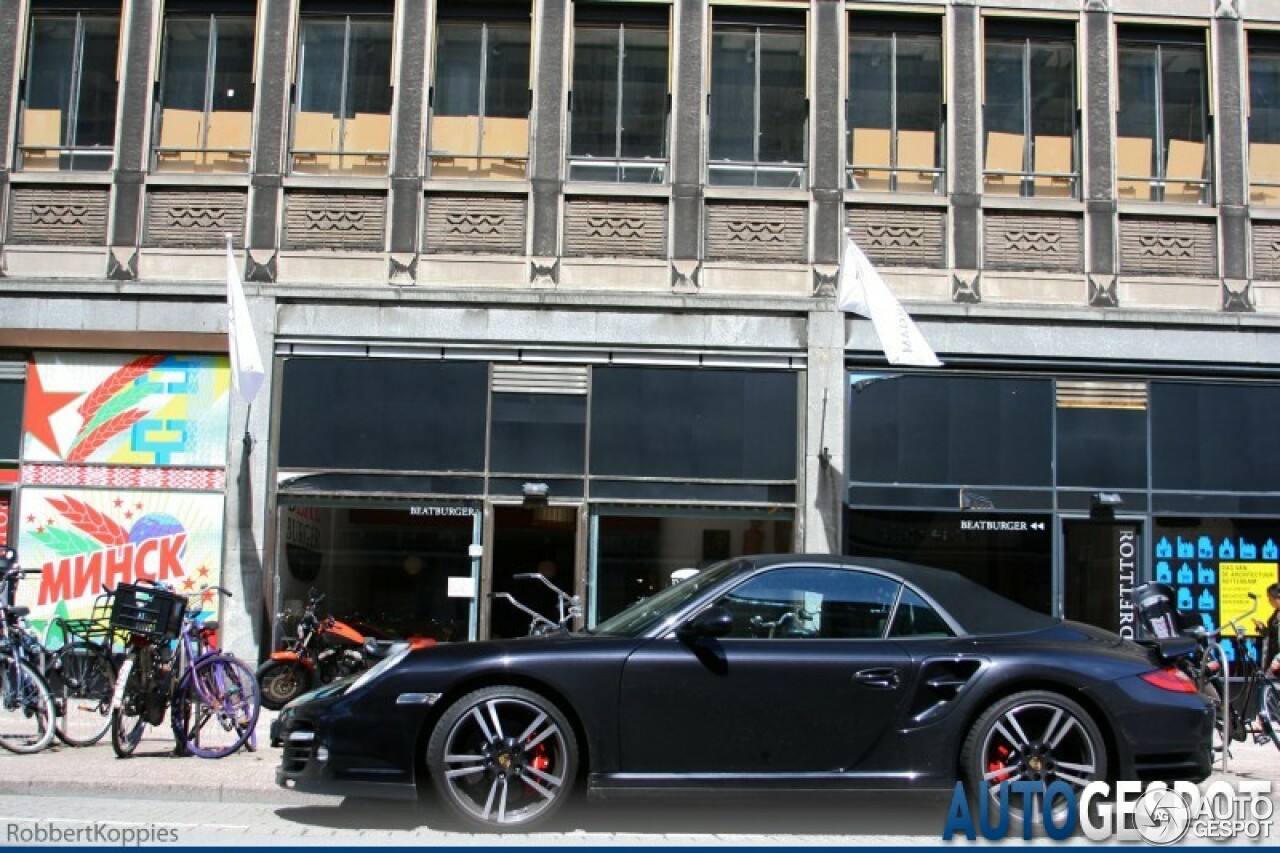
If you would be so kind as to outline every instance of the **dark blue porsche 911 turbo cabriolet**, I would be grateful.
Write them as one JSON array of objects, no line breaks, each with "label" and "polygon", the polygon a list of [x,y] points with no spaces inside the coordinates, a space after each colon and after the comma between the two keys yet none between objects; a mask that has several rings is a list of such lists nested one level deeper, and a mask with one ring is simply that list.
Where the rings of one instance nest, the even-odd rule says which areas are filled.
[{"label": "dark blue porsche 911 turbo cabriolet", "polygon": [[527,830],[550,818],[577,784],[594,793],[706,787],[729,791],[757,788],[952,789],[958,779],[979,793],[1002,781],[1061,781],[1078,790],[1095,780],[1200,781],[1210,773],[1212,709],[1190,681],[1153,650],[1093,627],[1051,618],[1019,606],[952,572],[884,560],[808,555],[771,555],[726,560],[646,599],[590,630],[542,637],[400,649],[373,669],[301,697],[283,710],[276,732],[285,749],[276,781],[298,791],[407,799],[432,791],[459,822],[478,830]]}]

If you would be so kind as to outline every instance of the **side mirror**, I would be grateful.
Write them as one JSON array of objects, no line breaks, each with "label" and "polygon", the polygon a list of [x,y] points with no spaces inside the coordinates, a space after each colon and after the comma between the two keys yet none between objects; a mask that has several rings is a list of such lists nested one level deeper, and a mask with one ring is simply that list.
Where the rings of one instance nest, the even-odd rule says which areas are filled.
[{"label": "side mirror", "polygon": [[724,606],[717,605],[704,610],[677,629],[677,635],[680,639],[685,640],[703,637],[722,637],[731,633],[733,628],[733,616]]}]

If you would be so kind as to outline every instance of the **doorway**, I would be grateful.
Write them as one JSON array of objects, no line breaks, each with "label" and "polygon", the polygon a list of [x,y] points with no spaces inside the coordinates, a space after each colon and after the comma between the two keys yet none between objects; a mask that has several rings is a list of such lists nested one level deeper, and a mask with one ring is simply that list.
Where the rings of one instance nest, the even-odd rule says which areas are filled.
[{"label": "doorway", "polygon": [[[527,573],[541,574],[566,593],[573,594],[578,591],[577,564],[577,535],[578,507],[554,505],[544,507],[494,506],[490,568],[492,593],[509,592],[519,601],[552,621],[558,620],[557,596],[540,582],[530,579],[515,579],[515,575]],[[531,618],[504,599],[489,598],[488,638],[494,639],[524,636],[529,633]]]},{"label": "doorway", "polygon": [[1142,550],[1143,523],[1138,520],[1094,519],[1067,519],[1062,520],[1062,613],[1065,618],[1101,627],[1131,639],[1136,636],[1137,622],[1132,600],[1132,588],[1140,582],[1140,557]]}]

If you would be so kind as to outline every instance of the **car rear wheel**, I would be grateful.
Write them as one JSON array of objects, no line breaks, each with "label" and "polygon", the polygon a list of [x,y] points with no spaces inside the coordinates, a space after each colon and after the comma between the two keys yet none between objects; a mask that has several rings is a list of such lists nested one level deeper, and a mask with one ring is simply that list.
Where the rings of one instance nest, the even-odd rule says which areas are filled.
[{"label": "car rear wheel", "polygon": [[[961,751],[961,767],[969,794],[972,798],[989,797],[991,824],[996,824],[1000,813],[1001,783],[1026,781],[1041,784],[1041,792],[1032,796],[1033,814],[1043,814],[1045,789],[1054,782],[1064,782],[1078,794],[1091,782],[1106,779],[1107,757],[1102,735],[1092,718],[1079,704],[1060,694],[1047,691],[1027,691],[1004,698],[987,709],[977,720],[967,736]],[[1023,797],[1009,792],[1009,812],[1015,820],[1022,820]],[[1054,799],[1054,817],[1060,817],[1069,807],[1064,800]]]},{"label": "car rear wheel", "polygon": [[568,800],[577,771],[577,743],[570,724],[554,704],[533,691],[512,686],[482,688],[461,698],[446,710],[432,732],[427,749],[427,767],[436,793],[447,809],[469,828],[488,832],[527,831],[549,819]]}]

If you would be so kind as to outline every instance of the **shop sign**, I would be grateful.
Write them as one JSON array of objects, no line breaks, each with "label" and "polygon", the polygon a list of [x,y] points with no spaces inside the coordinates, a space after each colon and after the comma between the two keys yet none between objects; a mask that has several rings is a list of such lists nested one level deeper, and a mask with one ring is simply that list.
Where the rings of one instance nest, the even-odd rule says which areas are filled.
[{"label": "shop sign", "polygon": [[1135,639],[1136,624],[1132,593],[1136,578],[1137,568],[1138,533],[1134,527],[1118,527],[1116,533],[1116,556],[1118,568],[1118,586],[1119,634],[1126,639]]},{"label": "shop sign", "polygon": [[[18,603],[31,607],[31,623],[39,630],[55,618],[88,618],[95,599],[104,589],[141,580],[160,581],[189,596],[220,582],[224,499],[221,493],[142,491],[111,491],[28,488],[23,493],[17,547],[23,566],[42,569],[41,574],[28,577],[19,587]],[[204,609],[212,617],[217,611],[217,596],[208,592],[203,597]]]},{"label": "shop sign", "polygon": [[472,516],[477,513],[477,508],[470,506],[444,505],[414,505],[409,508],[409,515],[416,517],[459,517]]}]

